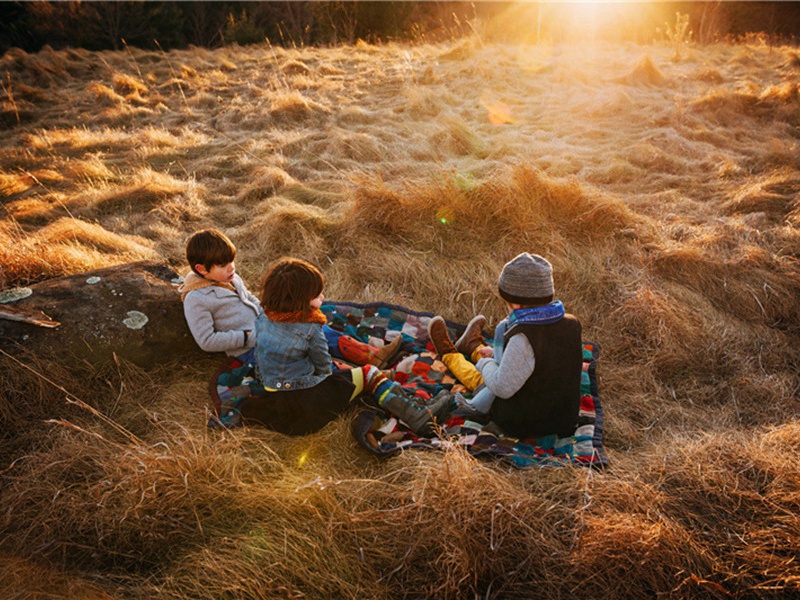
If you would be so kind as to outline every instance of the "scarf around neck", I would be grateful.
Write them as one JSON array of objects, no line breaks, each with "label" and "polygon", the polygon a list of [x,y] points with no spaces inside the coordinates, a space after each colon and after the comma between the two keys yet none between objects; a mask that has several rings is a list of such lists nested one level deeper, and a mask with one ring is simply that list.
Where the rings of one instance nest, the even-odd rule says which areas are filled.
[{"label": "scarf around neck", "polygon": [[187,294],[192,291],[210,286],[215,286],[224,288],[236,292],[235,286],[231,283],[222,283],[209,280],[202,277],[191,271],[184,277],[184,282],[177,288],[181,295],[181,301],[184,301]]},{"label": "scarf around neck", "polygon": [[318,323],[323,325],[327,323],[327,319],[323,312],[318,308],[314,308],[306,317],[302,310],[291,312],[283,312],[267,310],[264,311],[267,318],[271,321],[275,322],[294,323],[301,322]]},{"label": "scarf around neck", "polygon": [[517,324],[549,324],[554,323],[562,319],[565,314],[565,309],[561,300],[557,300],[546,305],[534,307],[516,309],[512,310],[508,318],[508,326],[509,328]]}]

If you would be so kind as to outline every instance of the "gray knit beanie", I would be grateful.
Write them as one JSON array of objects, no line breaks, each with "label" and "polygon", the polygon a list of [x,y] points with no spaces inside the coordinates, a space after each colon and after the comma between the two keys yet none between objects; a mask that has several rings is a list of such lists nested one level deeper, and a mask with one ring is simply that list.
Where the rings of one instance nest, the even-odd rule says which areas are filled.
[{"label": "gray knit beanie", "polygon": [[509,302],[521,304],[539,304],[544,299],[554,295],[554,286],[552,274],[552,265],[544,258],[538,255],[524,252],[505,264],[499,278],[498,285],[500,295]]}]

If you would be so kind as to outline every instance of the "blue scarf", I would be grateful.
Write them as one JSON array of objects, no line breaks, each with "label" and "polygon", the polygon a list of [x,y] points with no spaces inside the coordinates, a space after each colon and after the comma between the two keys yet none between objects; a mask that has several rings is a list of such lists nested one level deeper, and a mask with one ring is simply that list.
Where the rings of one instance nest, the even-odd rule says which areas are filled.
[{"label": "blue scarf", "polygon": [[508,318],[508,329],[517,324],[538,324],[538,325],[555,323],[563,318],[565,314],[565,310],[563,304],[559,299],[555,301],[543,306],[516,309],[512,310]]}]

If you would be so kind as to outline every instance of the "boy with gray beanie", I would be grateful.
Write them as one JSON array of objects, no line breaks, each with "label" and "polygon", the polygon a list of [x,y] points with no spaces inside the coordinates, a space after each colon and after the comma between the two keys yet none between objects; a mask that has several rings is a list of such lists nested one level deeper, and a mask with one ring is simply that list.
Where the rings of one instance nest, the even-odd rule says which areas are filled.
[{"label": "boy with gray beanie", "polygon": [[[495,331],[494,350],[484,345],[481,331],[486,319],[482,315],[474,318],[456,344],[450,340],[444,319],[435,316],[428,325],[430,339],[445,364],[461,382],[478,392],[472,401],[472,406],[482,412],[491,412],[492,419],[507,435],[522,439],[552,435],[566,438],[575,434],[580,403],[580,384],[582,369],[582,345],[581,324],[577,318],[566,313],[561,301],[553,301],[554,289],[551,264],[541,256],[524,252],[505,264],[499,278],[498,288],[510,311],[509,316],[500,323]],[[464,358],[463,353],[476,362],[475,366]]]}]

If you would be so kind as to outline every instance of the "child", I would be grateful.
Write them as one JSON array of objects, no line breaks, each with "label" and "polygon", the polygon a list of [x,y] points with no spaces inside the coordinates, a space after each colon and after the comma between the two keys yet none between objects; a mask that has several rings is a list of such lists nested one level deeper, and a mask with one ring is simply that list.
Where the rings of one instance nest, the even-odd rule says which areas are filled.
[{"label": "child", "polygon": [[[551,265],[545,258],[534,254],[522,253],[505,265],[498,280],[499,293],[510,310],[509,316],[497,326],[495,341],[501,351],[495,354],[483,344],[480,332],[485,319],[476,317],[459,340],[457,349],[450,340],[444,320],[438,316],[429,322],[429,335],[438,353],[443,354],[443,361],[459,379],[471,381],[474,390],[481,381],[475,379],[476,368],[485,387],[496,397],[490,404],[492,420],[508,435],[521,439],[551,435],[566,437],[574,435],[579,412],[582,363],[582,346],[581,325],[577,318],[566,313],[560,301],[553,301],[554,290]],[[475,368],[458,354],[459,350],[467,353],[476,363]]]},{"label": "child", "polygon": [[[225,352],[228,356],[236,357],[243,363],[252,362],[255,343],[254,329],[256,319],[262,311],[259,300],[249,291],[242,280],[235,272],[236,248],[227,236],[213,228],[197,232],[189,238],[186,248],[187,261],[192,269],[179,289],[183,301],[186,320],[194,339],[203,350],[210,352]],[[399,337],[382,348],[376,348],[339,333],[325,326],[324,330],[331,351],[338,356],[359,364],[383,365],[395,355],[401,342]]]},{"label": "child", "polygon": [[409,397],[405,391],[372,365],[334,372],[326,338],[322,329],[327,320],[320,308],[324,299],[324,280],[318,269],[306,261],[292,258],[283,258],[272,265],[264,278],[261,302],[265,312],[256,319],[256,340],[255,359],[258,376],[268,393],[264,397],[250,398],[239,408],[244,419],[287,434],[304,434],[318,430],[345,410],[353,399],[364,390],[373,394],[380,405],[408,424],[417,433],[428,432],[434,417],[444,413],[450,406],[450,397],[443,394],[438,396],[427,406]]},{"label": "child", "polygon": [[235,272],[234,262],[236,250],[232,242],[222,233],[212,228],[194,233],[187,242],[186,257],[192,270],[187,276],[179,289],[184,305],[184,314],[191,333],[199,346],[207,352],[225,352],[228,356],[237,357],[245,363],[251,358],[256,339],[252,334],[256,318],[262,312],[260,302],[246,287],[243,281]]}]

